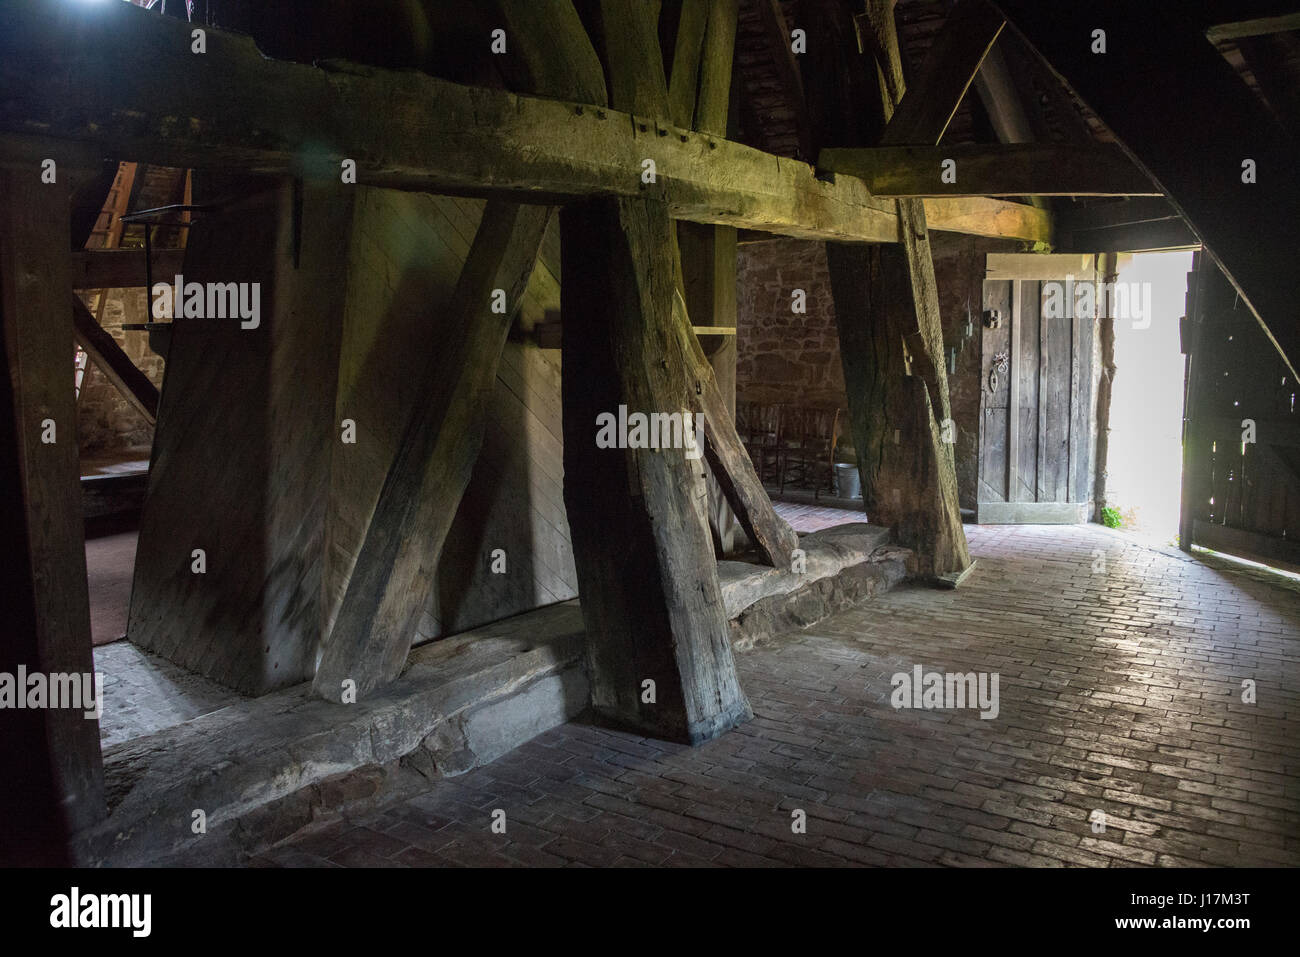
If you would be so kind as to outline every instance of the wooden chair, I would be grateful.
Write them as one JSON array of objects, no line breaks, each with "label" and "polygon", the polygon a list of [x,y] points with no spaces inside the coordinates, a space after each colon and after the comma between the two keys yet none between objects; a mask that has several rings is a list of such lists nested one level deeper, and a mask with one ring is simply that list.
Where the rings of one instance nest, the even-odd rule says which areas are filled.
[{"label": "wooden chair", "polygon": [[795,410],[790,414],[783,432],[784,441],[780,485],[782,493],[787,483],[814,490],[815,498],[823,491],[833,488],[833,458],[839,413],[837,409],[810,407]]},{"label": "wooden chair", "polygon": [[750,410],[748,451],[761,482],[767,482],[779,479],[779,455],[782,443],[783,405],[754,403]]}]

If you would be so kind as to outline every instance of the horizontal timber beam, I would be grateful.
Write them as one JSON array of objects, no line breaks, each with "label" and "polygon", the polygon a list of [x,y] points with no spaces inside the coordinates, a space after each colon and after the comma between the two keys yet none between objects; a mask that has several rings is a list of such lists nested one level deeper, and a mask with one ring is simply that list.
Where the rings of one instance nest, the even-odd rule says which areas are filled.
[{"label": "horizontal timber beam", "polygon": [[1091,147],[1038,144],[983,144],[939,147],[905,146],[864,149],[825,149],[819,157],[819,167],[861,178],[873,195],[897,197],[1053,196],[1158,196],[1162,193],[1119,147],[1101,144]]},{"label": "horizontal timber beam", "polygon": [[[608,109],[455,84],[416,72],[398,72],[355,66],[327,69],[266,59],[249,38],[208,28],[206,55],[191,54],[190,24],[125,4],[62,7],[37,0],[12,0],[0,8],[0,132],[67,141],[70,155],[84,156],[87,144],[112,157],[188,168],[234,168],[260,174],[335,177],[344,158],[355,161],[358,183],[402,189],[496,197],[546,205],[591,195],[641,196],[664,201],[673,217],[805,238],[853,242],[897,242],[900,228],[893,201],[875,197],[854,177],[818,178],[810,166],[712,136]],[[961,213],[949,221],[940,209],[930,219],[930,228],[1035,241],[1043,239],[1043,223],[1005,214],[994,206],[983,223]],[[149,50],[150,71],[124,71],[105,49]],[[654,183],[642,182],[647,160],[654,162]]]},{"label": "horizontal timber beam", "polygon": [[1292,13],[1228,23],[1217,24],[1207,29],[1206,34],[1209,40],[1216,43],[1222,41],[1300,30],[1300,11]]}]

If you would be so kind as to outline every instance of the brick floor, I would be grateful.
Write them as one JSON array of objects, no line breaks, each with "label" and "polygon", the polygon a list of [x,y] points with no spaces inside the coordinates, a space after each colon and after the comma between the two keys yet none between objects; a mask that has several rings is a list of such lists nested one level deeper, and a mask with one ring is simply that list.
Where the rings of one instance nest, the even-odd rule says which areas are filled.
[{"label": "brick floor", "polygon": [[774,508],[778,515],[788,522],[797,533],[804,534],[843,524],[867,521],[867,517],[861,508],[854,509],[785,502],[774,502]]},{"label": "brick floor", "polygon": [[[1211,557],[1197,561],[1144,547],[1095,526],[1087,528],[1013,527],[968,529],[979,569],[957,592],[908,586],[739,656],[739,668],[756,717],[740,729],[693,749],[576,722],[548,732],[486,767],[438,783],[414,799],[296,836],[253,862],[260,865],[427,866],[589,865],[594,866],[985,865],[1078,866],[1300,865],[1300,690],[1300,584],[1274,582]],[[997,719],[981,720],[975,710],[894,710],[889,677],[918,663],[927,670],[997,672],[1001,707]],[[1242,703],[1242,681],[1256,681],[1257,704]],[[505,812],[506,834],[489,829],[496,809]],[[1090,820],[1098,810],[1106,816],[1105,832],[1094,833]],[[806,832],[791,831],[794,811],[806,814]]]}]

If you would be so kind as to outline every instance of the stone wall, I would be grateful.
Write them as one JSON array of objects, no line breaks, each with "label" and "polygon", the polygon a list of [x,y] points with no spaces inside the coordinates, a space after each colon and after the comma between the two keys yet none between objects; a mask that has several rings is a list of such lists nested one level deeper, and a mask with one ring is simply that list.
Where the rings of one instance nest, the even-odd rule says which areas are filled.
[{"label": "stone wall", "polygon": [[[738,252],[737,400],[741,402],[792,403],[845,407],[845,389],[823,242],[783,239],[740,245]],[[806,314],[792,312],[792,291],[804,289]]]},{"label": "stone wall", "polygon": [[[784,239],[739,246],[738,284],[737,395],[739,401],[790,402],[847,407],[833,303],[823,243]],[[960,504],[967,508],[975,507],[981,374],[982,293],[986,254],[993,252],[1015,252],[1017,243],[949,233],[930,234],[945,342],[945,362],[952,363],[947,349],[957,348],[955,372],[949,363],[949,386],[957,435],[956,458]],[[791,312],[793,289],[806,291],[806,314]],[[965,336],[968,318],[973,335]]]},{"label": "stone wall", "polygon": [[[78,436],[81,455],[84,460],[116,460],[136,457],[147,460],[153,436],[153,428],[107,379],[92,360],[88,363],[78,401]],[[162,387],[164,360],[149,349],[147,332],[122,329],[123,324],[148,322],[146,292],[143,287],[108,290],[102,321],[103,328],[109,332],[136,366],[142,370],[157,387]],[[94,315],[95,297],[83,294],[83,298]]]}]

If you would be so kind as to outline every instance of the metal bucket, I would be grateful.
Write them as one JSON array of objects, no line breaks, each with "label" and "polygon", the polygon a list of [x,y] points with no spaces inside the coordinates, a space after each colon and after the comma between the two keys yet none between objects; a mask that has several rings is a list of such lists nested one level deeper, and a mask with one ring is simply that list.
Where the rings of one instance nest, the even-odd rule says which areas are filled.
[{"label": "metal bucket", "polygon": [[838,497],[848,499],[858,499],[862,496],[860,478],[857,465],[849,463],[834,463],[836,493]]}]

